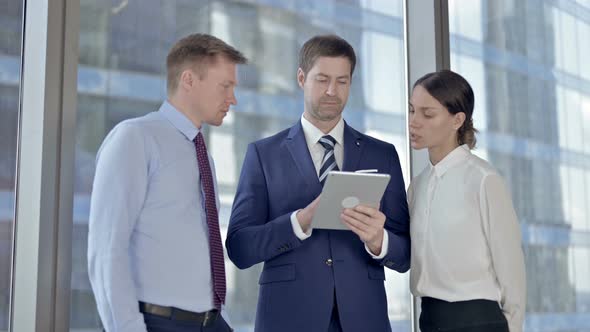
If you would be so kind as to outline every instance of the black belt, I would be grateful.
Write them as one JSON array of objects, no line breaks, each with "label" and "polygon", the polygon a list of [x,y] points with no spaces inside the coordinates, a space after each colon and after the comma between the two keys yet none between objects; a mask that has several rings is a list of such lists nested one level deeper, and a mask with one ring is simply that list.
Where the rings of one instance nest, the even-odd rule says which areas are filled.
[{"label": "black belt", "polygon": [[167,318],[173,320],[186,321],[190,321],[202,324],[205,327],[213,325],[220,315],[220,311],[216,309],[200,313],[188,311],[179,308],[162,306],[143,302],[139,302],[139,306],[140,312]]}]

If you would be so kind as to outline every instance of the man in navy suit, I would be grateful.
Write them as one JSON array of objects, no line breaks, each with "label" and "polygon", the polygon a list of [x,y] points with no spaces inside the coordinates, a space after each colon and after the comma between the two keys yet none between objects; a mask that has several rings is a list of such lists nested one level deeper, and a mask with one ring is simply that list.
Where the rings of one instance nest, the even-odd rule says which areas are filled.
[{"label": "man in navy suit", "polygon": [[[364,332],[391,331],[384,285],[384,266],[403,273],[409,269],[410,255],[409,220],[404,184],[399,159],[394,146],[358,132],[346,124],[341,115],[347,101],[356,60],[354,50],[349,43],[336,35],[315,36],[304,44],[300,52],[297,80],[304,93],[304,112],[300,121],[293,126],[273,136],[250,144],[247,151],[231,215],[226,245],[230,259],[242,270],[263,261],[264,265],[259,281],[260,289],[255,331],[260,332],[325,332],[329,331]],[[313,229],[312,219],[326,175],[331,170],[355,171],[361,169],[373,169],[392,175],[379,209],[361,206],[342,210],[341,218],[352,231]]]}]

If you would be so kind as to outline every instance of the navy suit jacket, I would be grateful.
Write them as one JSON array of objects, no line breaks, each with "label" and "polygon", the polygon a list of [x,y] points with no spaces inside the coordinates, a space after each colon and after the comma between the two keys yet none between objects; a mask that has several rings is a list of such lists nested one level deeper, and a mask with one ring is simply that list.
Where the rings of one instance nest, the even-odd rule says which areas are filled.
[{"label": "navy suit jacket", "polygon": [[296,238],[289,218],[293,212],[305,207],[321,193],[322,189],[306,143],[301,122],[273,136],[250,144],[246,154],[231,215],[226,243],[228,255],[238,268],[244,269],[263,261],[264,265],[259,281],[260,287],[255,332],[327,332],[335,296],[338,305],[340,321],[344,331],[391,331],[384,285],[385,275],[383,266],[402,272],[409,270],[410,259],[409,217],[404,184],[399,159],[394,146],[358,132],[346,124],[344,131],[344,158],[342,170],[377,169],[381,173],[389,173],[391,178],[381,203],[381,210],[386,216],[385,228],[389,237],[388,254],[381,260],[374,259],[367,253],[361,240],[351,231],[314,229],[311,237],[303,241]]}]

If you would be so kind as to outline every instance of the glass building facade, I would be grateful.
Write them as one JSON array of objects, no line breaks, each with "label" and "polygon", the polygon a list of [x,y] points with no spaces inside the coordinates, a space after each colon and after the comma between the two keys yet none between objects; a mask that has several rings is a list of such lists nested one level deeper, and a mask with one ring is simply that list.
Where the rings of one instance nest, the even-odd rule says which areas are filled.
[{"label": "glass building facade", "polygon": [[590,331],[590,64],[587,60],[590,56],[590,1],[501,1],[485,0],[469,1],[451,0],[449,4],[449,22],[451,53],[451,69],[463,74],[473,85],[476,98],[474,125],[480,130],[478,154],[491,162],[505,177],[513,196],[514,203],[521,225],[527,273],[527,307],[526,326],[528,331]]},{"label": "glass building facade", "polygon": [[[86,258],[88,212],[96,151],[107,133],[121,120],[142,115],[157,110],[165,96],[165,58],[170,47],[179,37],[196,32],[212,33],[240,50],[250,59],[249,65],[239,67],[238,104],[219,128],[206,128],[206,138],[209,149],[216,161],[221,203],[220,224],[225,235],[242,163],[248,143],[275,133],[296,123],[303,112],[302,93],[296,82],[298,50],[307,39],[316,34],[336,33],[349,41],[356,50],[359,62],[355,72],[345,118],[356,129],[395,144],[400,151],[402,163],[406,165],[404,50],[401,1],[236,1],[148,1],[111,2],[81,1],[80,52],[78,82],[78,124],[76,144],[76,173],[74,203],[74,224],[72,268],[71,328],[98,327],[100,323],[94,307],[93,297],[87,277]],[[258,281],[261,265],[242,271],[226,259],[228,275],[228,307],[230,318],[237,331],[252,331],[258,292]],[[410,330],[410,297],[407,285],[407,276],[390,271],[386,283],[390,296],[389,311],[392,323],[404,330]]]},{"label": "glass building facade", "polygon": [[21,64],[20,60],[22,53],[21,47],[23,18],[23,4],[21,0],[9,0],[0,2],[0,331],[5,331],[8,327],[10,300],[10,292],[13,246],[13,238],[15,207],[15,195],[16,179],[19,112],[19,89]]}]

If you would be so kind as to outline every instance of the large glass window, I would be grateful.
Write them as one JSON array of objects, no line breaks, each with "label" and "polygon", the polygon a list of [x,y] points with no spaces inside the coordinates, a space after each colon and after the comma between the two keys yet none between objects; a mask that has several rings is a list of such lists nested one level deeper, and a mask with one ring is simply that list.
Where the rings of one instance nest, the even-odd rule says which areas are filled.
[{"label": "large glass window", "polygon": [[[195,32],[211,33],[240,49],[251,61],[239,70],[238,104],[221,127],[208,129],[206,133],[209,148],[216,162],[222,207],[220,217],[224,236],[246,147],[249,142],[275,133],[297,122],[303,110],[302,94],[296,83],[297,53],[303,42],[315,34],[336,33],[348,40],[355,48],[359,59],[345,116],[349,124],[361,131],[396,144],[407,180],[406,151],[405,91],[402,8],[402,1],[352,0],[300,1],[296,7],[289,1],[194,1],[99,1],[81,0],[80,57],[78,80],[78,125],[77,129],[72,276],[71,330],[99,328],[100,324],[88,279],[86,255],[89,203],[96,151],[106,135],[119,121],[157,110],[165,95],[165,57],[171,45],[180,37]],[[228,307],[231,320],[237,331],[252,331],[258,291],[258,277],[261,265],[240,272],[228,259]],[[407,277],[388,270],[386,285],[388,293],[390,318],[395,331],[410,331],[410,300]]]},{"label": "large glass window", "polygon": [[483,0],[464,1],[450,0],[449,10],[452,69],[463,75],[472,83],[477,98],[473,124],[480,130],[478,154],[487,159],[500,170],[509,184],[521,225],[527,269],[527,312],[526,331],[590,331],[590,204],[590,77],[588,36],[590,31],[590,5],[589,1]]},{"label": "large glass window", "polygon": [[8,327],[10,302],[10,286],[12,267],[13,232],[14,225],[16,160],[18,140],[19,102],[19,87],[20,81],[22,28],[23,18],[23,0],[9,0],[0,2],[0,331],[6,331]]}]

